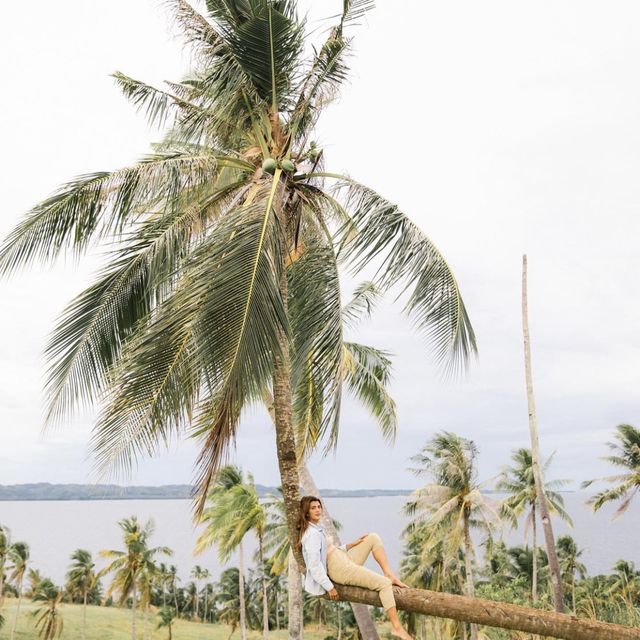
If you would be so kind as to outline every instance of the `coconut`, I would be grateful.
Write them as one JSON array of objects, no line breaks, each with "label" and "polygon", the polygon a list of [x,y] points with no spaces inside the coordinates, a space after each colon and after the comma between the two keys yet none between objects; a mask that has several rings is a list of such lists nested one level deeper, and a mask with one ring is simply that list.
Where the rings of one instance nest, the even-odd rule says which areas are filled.
[{"label": "coconut", "polygon": [[295,166],[291,160],[287,159],[286,159],[281,162],[281,164],[282,170],[286,172],[291,173],[295,171]]},{"label": "coconut", "polygon": [[277,165],[275,159],[271,158],[265,158],[262,164],[262,170],[267,173],[272,174],[275,172]]}]

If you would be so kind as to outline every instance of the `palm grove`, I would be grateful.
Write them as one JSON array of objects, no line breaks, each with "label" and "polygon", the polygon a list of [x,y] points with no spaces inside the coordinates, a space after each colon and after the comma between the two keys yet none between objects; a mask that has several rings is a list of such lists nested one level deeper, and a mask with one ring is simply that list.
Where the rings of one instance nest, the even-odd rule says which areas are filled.
[{"label": "palm grove", "polygon": [[47,385],[49,423],[65,421],[77,406],[94,405],[101,407],[91,440],[100,470],[127,473],[141,456],[154,455],[173,438],[190,437],[198,440],[196,513],[202,516],[209,489],[235,436],[244,408],[266,401],[272,411],[287,528],[293,538],[300,485],[298,469],[306,453],[322,441],[327,450],[336,446],[343,384],[346,380],[384,426],[386,408],[378,393],[384,369],[377,353],[344,342],[339,269],[349,269],[355,274],[377,266],[376,290],[384,293],[392,289],[407,291],[405,310],[431,343],[435,360],[450,371],[463,366],[475,349],[475,339],[455,278],[439,251],[399,208],[351,177],[325,171],[323,152],[314,141],[315,123],[347,77],[352,27],[373,4],[368,0],[345,0],[340,14],[328,25],[324,40],[315,47],[306,47],[306,23],[297,13],[295,0],[207,0],[205,16],[182,0],[171,0],[175,18],[193,52],[194,69],[185,79],[157,88],[117,72],[115,78],[125,95],[155,123],[165,125],[166,134],[149,155],[131,167],[81,176],[35,207],[6,240],[0,253],[0,269],[7,275],[36,261],[49,261],[64,253],[83,254],[97,243],[109,243],[108,262],[93,284],[70,303],[53,333],[46,353],[51,363]]}]

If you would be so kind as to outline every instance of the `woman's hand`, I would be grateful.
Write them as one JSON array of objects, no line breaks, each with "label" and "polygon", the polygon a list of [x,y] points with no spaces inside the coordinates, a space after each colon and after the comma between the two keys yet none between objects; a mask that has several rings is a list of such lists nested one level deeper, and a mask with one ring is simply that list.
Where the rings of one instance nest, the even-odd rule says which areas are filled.
[{"label": "woman's hand", "polygon": [[365,534],[360,537],[353,542],[347,544],[346,546],[347,550],[351,549],[359,544],[366,538],[368,534]]},{"label": "woman's hand", "polygon": [[333,600],[337,600],[339,596],[337,591],[334,586],[330,591],[327,592],[330,599]]}]

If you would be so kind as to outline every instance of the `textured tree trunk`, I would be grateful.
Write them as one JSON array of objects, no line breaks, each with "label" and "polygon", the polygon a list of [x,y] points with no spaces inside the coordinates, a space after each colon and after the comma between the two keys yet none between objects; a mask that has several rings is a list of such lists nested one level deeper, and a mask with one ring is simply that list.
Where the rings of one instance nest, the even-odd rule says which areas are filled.
[{"label": "textured tree trunk", "polygon": [[[640,629],[600,622],[589,619],[580,619],[570,615],[477,598],[410,588],[394,588],[396,603],[399,610],[483,625],[534,634],[564,640],[640,640]],[[335,586],[341,600],[381,606],[378,592],[337,584]]]},{"label": "textured tree trunk", "polygon": [[143,622],[143,636],[144,640],[148,640],[148,625],[149,609],[149,605],[148,601],[145,605],[144,615]]},{"label": "textured tree trunk", "polygon": [[22,578],[18,583],[18,600],[15,614],[12,627],[11,634],[11,640],[14,640],[17,624],[18,619],[21,606],[22,592]]},{"label": "textured tree trunk", "polygon": [[531,443],[533,472],[536,488],[537,500],[544,534],[552,585],[554,605],[557,612],[562,612],[564,608],[563,588],[560,569],[555,544],[554,536],[544,486],[540,462],[539,443],[535,401],[533,389],[530,340],[528,320],[527,279],[527,258],[524,254],[523,259],[522,282],[522,315],[525,361],[525,370]]},{"label": "textured tree trunk", "polygon": [[[276,444],[282,491],[291,545],[300,568],[304,568],[304,561],[301,553],[296,544],[300,495],[295,438],[293,426],[290,349],[288,336],[281,331],[279,337],[280,354],[274,355],[273,398],[274,417],[276,436]],[[280,279],[280,292],[286,312],[287,305],[288,289],[285,260],[287,247],[283,246],[281,251],[282,255],[282,271]]]},{"label": "textured tree trunk", "polygon": [[[472,564],[473,556],[473,549],[469,527],[469,516],[466,512],[464,515],[464,543],[465,551],[464,555],[465,567],[466,591],[468,597],[473,598],[474,594],[474,588]],[[470,625],[470,630],[471,640],[478,640],[478,629],[476,624],[472,622]]]},{"label": "textured tree trunk", "polygon": [[246,640],[246,605],[245,600],[244,575],[244,558],[242,541],[238,546],[239,556],[239,593],[240,615],[240,620],[241,640]]},{"label": "textured tree trunk", "polygon": [[303,599],[301,577],[297,562],[291,551],[288,557],[288,636],[289,640],[302,640],[303,636]]},{"label": "textured tree trunk", "polygon": [[534,605],[537,601],[537,540],[536,509],[535,504],[532,507],[532,546],[533,550],[532,563],[532,602]]},{"label": "textured tree trunk", "polygon": [[[351,605],[361,635],[364,640],[379,640],[379,636],[371,615],[367,607],[361,604],[353,603]],[[299,471],[300,481],[305,494],[320,497],[320,493],[310,472],[304,459],[299,465]],[[323,527],[329,536],[334,538],[336,544],[340,544],[340,538],[333,524],[330,514],[325,505],[323,505],[323,511],[321,522]]]}]

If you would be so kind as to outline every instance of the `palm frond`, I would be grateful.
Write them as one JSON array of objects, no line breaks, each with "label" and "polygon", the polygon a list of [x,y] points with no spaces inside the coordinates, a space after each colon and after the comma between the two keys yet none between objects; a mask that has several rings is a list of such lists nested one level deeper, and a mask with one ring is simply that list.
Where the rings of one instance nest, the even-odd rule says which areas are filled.
[{"label": "palm frond", "polygon": [[381,294],[374,282],[366,281],[359,284],[356,288],[350,301],[342,308],[342,317],[344,325],[349,328],[353,328],[362,320],[370,317]]}]

